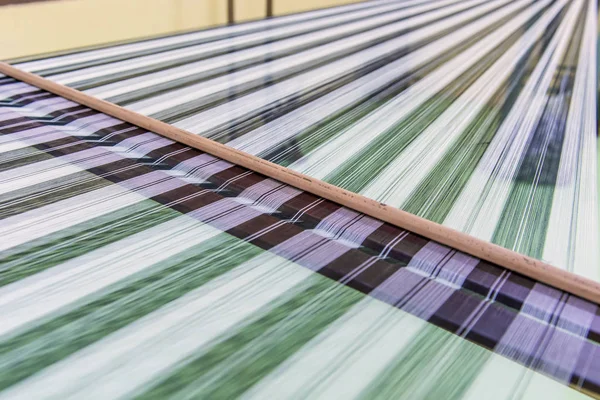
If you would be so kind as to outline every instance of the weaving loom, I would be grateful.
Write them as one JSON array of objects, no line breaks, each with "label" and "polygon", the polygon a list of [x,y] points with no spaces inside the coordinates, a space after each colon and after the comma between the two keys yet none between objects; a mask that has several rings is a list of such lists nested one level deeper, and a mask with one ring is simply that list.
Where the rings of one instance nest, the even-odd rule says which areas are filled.
[{"label": "weaving loom", "polygon": [[0,372],[0,398],[113,398],[122,396],[229,397],[244,394],[255,398],[298,396],[356,396],[394,398],[570,398],[578,393],[561,383],[595,394],[600,393],[600,310],[598,306],[311,195],[37,89],[22,98],[7,96],[15,81],[6,77],[1,83],[2,223],[0,234],[2,257]]},{"label": "weaving loom", "polygon": [[[600,397],[600,305],[319,197],[15,79],[0,76],[0,399],[67,398],[338,398],[475,399]],[[394,0],[370,2],[32,60],[13,62],[13,66],[276,163],[553,264],[588,278],[600,280],[598,265],[596,94],[596,2],[579,0],[507,1]]]},{"label": "weaving loom", "polygon": [[15,64],[17,67],[268,160],[536,258],[594,280],[599,280],[596,133],[596,6],[593,1],[465,0],[408,0],[365,3],[332,10],[304,14]]}]

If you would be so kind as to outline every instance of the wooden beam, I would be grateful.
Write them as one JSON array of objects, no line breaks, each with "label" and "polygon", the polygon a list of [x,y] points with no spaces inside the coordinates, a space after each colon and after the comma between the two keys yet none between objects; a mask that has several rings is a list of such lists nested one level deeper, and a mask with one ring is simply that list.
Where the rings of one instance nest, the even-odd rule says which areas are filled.
[{"label": "wooden beam", "polygon": [[588,279],[550,265],[541,261],[490,243],[360,195],[235,149],[124,108],[46,79],[34,74],[20,70],[5,63],[0,63],[0,72],[19,80],[117,118],[246,168],[342,205],[425,237],[483,260],[493,263],[596,303],[600,303],[600,283]]},{"label": "wooden beam", "polygon": [[228,24],[233,24],[235,21],[235,0],[227,0],[227,18]]},{"label": "wooden beam", "polygon": [[273,0],[265,0],[266,2],[266,18],[269,18],[273,16]]}]

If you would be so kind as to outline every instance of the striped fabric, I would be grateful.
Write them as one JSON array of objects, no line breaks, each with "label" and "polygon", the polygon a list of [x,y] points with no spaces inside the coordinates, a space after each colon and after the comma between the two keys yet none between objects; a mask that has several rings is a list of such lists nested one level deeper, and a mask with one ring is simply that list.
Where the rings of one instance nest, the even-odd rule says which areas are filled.
[{"label": "striped fabric", "polygon": [[[354,5],[88,51],[20,63],[15,66],[198,134],[503,246],[599,281],[596,104],[596,0],[390,0],[359,3]],[[25,96],[30,89],[16,84],[10,93]]]},{"label": "striped fabric", "polygon": [[520,398],[569,399],[600,394],[600,306],[591,303],[298,190],[95,111],[5,77],[0,77],[0,344],[0,399],[207,398],[299,398],[516,399]]}]

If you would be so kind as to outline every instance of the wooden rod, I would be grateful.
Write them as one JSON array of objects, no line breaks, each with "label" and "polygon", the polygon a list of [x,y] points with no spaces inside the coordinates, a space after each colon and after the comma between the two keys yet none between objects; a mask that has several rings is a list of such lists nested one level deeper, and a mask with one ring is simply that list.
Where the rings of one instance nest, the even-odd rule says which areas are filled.
[{"label": "wooden rod", "polygon": [[596,303],[600,303],[600,283],[588,279],[550,265],[541,261],[490,243],[360,195],[235,149],[124,108],[46,79],[34,74],[20,70],[0,61],[0,72],[19,80],[135,125],[259,173],[355,210],[473,256],[485,260]]},{"label": "wooden rod", "polygon": [[266,2],[266,18],[271,18],[273,15],[273,0],[265,0]]}]

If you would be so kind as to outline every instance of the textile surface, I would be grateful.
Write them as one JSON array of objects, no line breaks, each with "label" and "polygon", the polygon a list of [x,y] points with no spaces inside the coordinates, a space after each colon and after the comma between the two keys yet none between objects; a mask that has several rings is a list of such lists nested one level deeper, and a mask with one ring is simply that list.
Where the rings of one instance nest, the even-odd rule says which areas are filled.
[{"label": "textile surface", "polygon": [[[599,280],[598,231],[596,99],[596,0],[388,0],[366,2],[335,8],[17,63],[18,67],[117,104],[358,193],[595,280]],[[30,89],[19,86],[14,95]]]},{"label": "textile surface", "polygon": [[261,398],[321,397],[326,398],[574,398],[583,393],[600,394],[600,311],[599,306],[340,206],[7,77],[0,77],[0,336],[0,398],[229,398],[237,396]]}]

